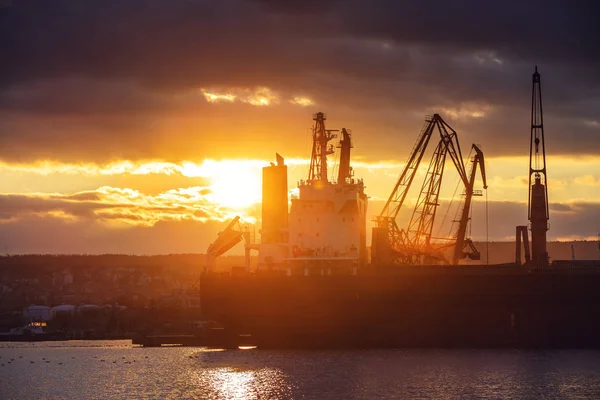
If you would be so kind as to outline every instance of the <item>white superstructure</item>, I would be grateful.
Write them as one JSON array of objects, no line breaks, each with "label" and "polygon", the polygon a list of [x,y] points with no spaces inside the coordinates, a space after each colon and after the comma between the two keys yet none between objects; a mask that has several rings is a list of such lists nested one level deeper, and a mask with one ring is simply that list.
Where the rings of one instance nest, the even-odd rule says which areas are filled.
[{"label": "white superstructure", "polygon": [[289,243],[291,251],[290,258],[344,258],[359,261],[365,250],[365,232],[367,201],[362,180],[352,180],[347,183],[316,182],[310,183],[301,181],[299,185],[299,198],[292,199],[289,220]]},{"label": "white superstructure", "polygon": [[358,266],[366,262],[366,215],[368,199],[364,191],[364,185],[362,180],[354,178],[350,162],[350,150],[352,146],[349,131],[342,128],[342,137],[338,146],[340,150],[340,160],[337,180],[332,182],[327,177],[327,155],[334,154],[333,146],[327,143],[338,136],[331,130],[326,130],[324,125],[325,117],[324,113],[316,113],[314,117],[312,157],[308,179],[298,183],[299,195],[291,199],[291,206],[288,214],[287,187],[287,171],[282,158],[278,156],[278,162],[263,170],[263,227],[259,258],[259,270],[280,270],[290,274],[324,274],[356,272]]}]

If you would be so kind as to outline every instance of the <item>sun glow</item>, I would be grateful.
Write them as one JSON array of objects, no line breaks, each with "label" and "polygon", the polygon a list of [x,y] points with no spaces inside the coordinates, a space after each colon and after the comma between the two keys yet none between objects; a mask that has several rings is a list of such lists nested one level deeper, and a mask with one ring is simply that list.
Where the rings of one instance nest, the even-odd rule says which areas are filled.
[{"label": "sun glow", "polygon": [[206,197],[210,201],[216,204],[237,209],[242,209],[261,202],[262,183],[261,172],[261,168],[267,163],[257,162],[252,163],[247,160],[223,160],[219,161],[211,160],[206,160],[199,166],[188,165],[187,172],[191,175],[202,176],[208,178],[210,182],[209,188],[210,192]]}]

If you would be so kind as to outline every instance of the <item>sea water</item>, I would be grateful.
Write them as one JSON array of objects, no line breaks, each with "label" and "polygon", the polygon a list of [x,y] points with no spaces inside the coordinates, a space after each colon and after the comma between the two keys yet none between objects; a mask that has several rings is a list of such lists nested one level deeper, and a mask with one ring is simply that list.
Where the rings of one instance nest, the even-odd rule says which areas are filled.
[{"label": "sea water", "polygon": [[295,351],[250,349],[246,350],[216,350],[194,347],[143,348],[133,346],[127,341],[72,341],[33,343],[0,343],[0,399],[348,399],[600,399],[600,351],[571,350],[551,351],[498,350],[369,350]]}]

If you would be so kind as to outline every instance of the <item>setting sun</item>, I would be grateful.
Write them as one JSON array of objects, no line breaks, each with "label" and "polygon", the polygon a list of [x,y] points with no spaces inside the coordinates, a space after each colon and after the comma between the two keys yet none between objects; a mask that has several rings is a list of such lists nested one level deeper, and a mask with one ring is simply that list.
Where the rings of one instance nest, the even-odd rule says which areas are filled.
[{"label": "setting sun", "polygon": [[184,165],[184,174],[190,176],[200,176],[209,179],[210,183],[210,194],[207,195],[207,199],[215,204],[236,209],[244,209],[261,201],[261,168],[267,164],[259,161],[241,160],[206,160],[199,166],[190,163]]}]

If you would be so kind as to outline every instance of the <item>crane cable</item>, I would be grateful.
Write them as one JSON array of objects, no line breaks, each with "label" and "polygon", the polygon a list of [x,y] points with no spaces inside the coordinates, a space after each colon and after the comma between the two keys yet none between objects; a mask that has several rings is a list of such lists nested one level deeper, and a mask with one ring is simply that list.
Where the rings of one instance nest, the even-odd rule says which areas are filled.
[{"label": "crane cable", "polygon": [[489,221],[488,200],[488,190],[486,187],[485,191],[486,195],[485,203],[486,223],[485,222],[486,228],[486,265],[489,265]]}]

